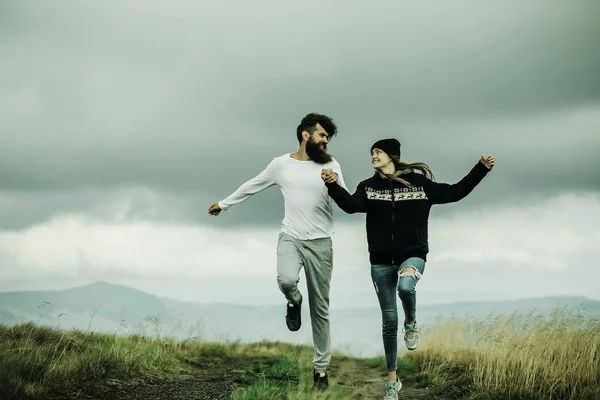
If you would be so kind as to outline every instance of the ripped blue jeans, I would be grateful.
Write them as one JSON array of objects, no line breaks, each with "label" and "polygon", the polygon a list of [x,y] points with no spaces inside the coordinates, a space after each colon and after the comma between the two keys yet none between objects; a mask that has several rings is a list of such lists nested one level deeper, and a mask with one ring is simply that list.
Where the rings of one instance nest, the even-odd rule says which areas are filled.
[{"label": "ripped blue jeans", "polygon": [[[396,294],[396,290],[402,303],[405,318],[403,323],[416,321],[416,285],[424,272],[425,262],[423,259],[416,257],[410,257],[399,265],[381,265],[375,264],[371,265],[371,275],[373,283],[379,302],[382,315],[382,334],[387,367],[389,371],[396,371],[397,348],[398,316]],[[407,267],[412,267],[416,269],[415,275],[403,274],[403,269]]]}]

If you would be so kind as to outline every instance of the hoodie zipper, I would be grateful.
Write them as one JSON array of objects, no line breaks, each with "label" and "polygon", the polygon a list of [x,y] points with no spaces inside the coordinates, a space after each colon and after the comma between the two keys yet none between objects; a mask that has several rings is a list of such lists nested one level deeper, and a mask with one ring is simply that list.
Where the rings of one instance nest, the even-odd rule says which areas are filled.
[{"label": "hoodie zipper", "polygon": [[392,247],[391,245],[392,251],[392,265],[394,265],[394,258],[393,254],[394,244],[394,232],[395,212],[395,196],[392,179],[390,179],[391,194],[392,204],[392,230],[391,237]]}]

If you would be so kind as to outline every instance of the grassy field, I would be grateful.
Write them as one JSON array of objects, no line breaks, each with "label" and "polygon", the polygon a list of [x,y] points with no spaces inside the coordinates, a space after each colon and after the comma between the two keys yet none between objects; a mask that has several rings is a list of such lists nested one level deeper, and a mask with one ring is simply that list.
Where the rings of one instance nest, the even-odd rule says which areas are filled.
[{"label": "grassy field", "polygon": [[[58,330],[27,323],[11,327],[0,326],[0,391],[3,399],[40,398],[56,399],[51,394],[93,383],[92,391],[115,385],[128,384],[139,397],[119,391],[119,398],[152,398],[157,390],[166,390],[160,398],[169,398],[170,382],[182,382],[176,393],[191,393],[190,398],[199,390],[207,390],[210,381],[218,391],[218,382],[224,380],[228,386],[227,397],[234,400],[321,399],[379,398],[386,370],[383,357],[357,360],[340,354],[333,354],[331,387],[326,394],[314,394],[312,390],[312,347],[270,342],[249,344],[229,343],[208,343],[197,340],[154,339],[143,335],[127,336]],[[469,399],[600,399],[600,320],[558,311],[549,318],[520,314],[503,317],[490,317],[484,321],[446,319],[431,327],[426,327],[420,348],[399,359],[399,374],[405,384],[402,392],[405,399],[450,398]],[[104,397],[94,391],[96,398]],[[195,378],[186,381],[183,377]]]},{"label": "grassy field", "polygon": [[58,331],[50,328],[37,326],[32,322],[10,327],[0,326],[0,387],[4,393],[14,397],[39,396],[49,387],[59,388],[71,386],[77,383],[105,378],[134,380],[175,374],[183,368],[176,355],[184,349],[186,353],[212,351],[210,345],[195,344],[191,345],[167,341],[153,341],[143,336],[122,336],[102,334],[92,334],[79,331]]},{"label": "grassy field", "polygon": [[[230,398],[235,400],[250,399],[350,399],[349,391],[331,380],[331,389],[325,394],[314,395],[312,388],[312,348],[283,343],[269,342],[241,345],[237,343],[207,343],[196,340],[180,341],[164,339],[152,339],[143,335],[122,336],[106,334],[95,334],[79,331],[62,331],[27,323],[11,327],[0,326],[0,391],[6,399],[43,398],[54,391],[77,387],[87,382],[97,382],[103,385],[112,385],[116,382],[126,382],[143,386],[146,382],[176,380],[183,375],[222,367],[224,359],[230,365],[234,360],[246,368],[242,371],[236,371],[232,380],[236,387]],[[195,382],[196,390],[203,391],[202,383]],[[224,371],[211,371],[219,379]],[[335,353],[334,358],[343,359],[343,355]],[[222,363],[212,363],[217,359]]]},{"label": "grassy field", "polygon": [[448,319],[440,322],[426,331],[423,346],[409,355],[421,371],[444,382],[445,392],[460,398],[483,399],[600,399],[600,321],[580,314],[573,314],[565,310],[556,310],[549,319],[533,314],[515,314],[503,317],[490,317],[484,321],[474,320],[469,321]]}]

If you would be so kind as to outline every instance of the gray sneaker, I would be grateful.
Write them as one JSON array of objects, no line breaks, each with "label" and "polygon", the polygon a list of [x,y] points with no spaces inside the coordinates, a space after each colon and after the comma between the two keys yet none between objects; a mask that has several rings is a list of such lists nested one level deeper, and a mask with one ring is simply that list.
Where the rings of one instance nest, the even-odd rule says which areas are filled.
[{"label": "gray sneaker", "polygon": [[416,325],[416,323],[409,325],[404,327],[403,331],[405,332],[404,339],[406,346],[408,350],[414,350],[418,347],[420,339],[420,329]]},{"label": "gray sneaker", "polygon": [[385,394],[383,398],[383,400],[398,400],[398,393],[402,387],[402,384],[398,377],[395,383],[389,381],[386,385],[386,389]]}]

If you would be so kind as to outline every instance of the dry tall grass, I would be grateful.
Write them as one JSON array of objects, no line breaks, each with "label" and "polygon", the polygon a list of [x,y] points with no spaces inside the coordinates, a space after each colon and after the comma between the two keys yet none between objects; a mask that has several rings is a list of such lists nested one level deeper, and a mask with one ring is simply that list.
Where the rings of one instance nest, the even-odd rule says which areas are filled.
[{"label": "dry tall grass", "polygon": [[461,395],[475,398],[556,399],[600,399],[600,320],[576,313],[558,309],[547,318],[533,313],[491,317],[483,321],[447,319],[427,329],[420,349],[409,355],[423,372],[447,378],[450,390],[455,389]]}]

